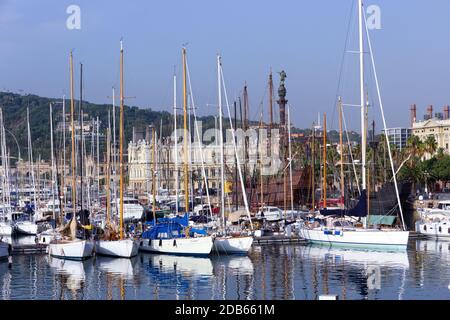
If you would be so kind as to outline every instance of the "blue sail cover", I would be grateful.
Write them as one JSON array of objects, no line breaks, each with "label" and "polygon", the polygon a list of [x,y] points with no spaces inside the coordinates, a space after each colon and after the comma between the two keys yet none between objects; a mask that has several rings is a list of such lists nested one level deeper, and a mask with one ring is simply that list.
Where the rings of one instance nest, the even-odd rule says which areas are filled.
[{"label": "blue sail cover", "polygon": [[[142,233],[142,238],[147,239],[169,239],[182,238],[186,237],[185,230],[189,225],[189,217],[187,213],[183,217],[167,218],[158,218],[156,224],[153,220],[148,224],[152,225],[150,229]],[[189,236],[193,237],[195,234],[202,235],[207,235],[206,231],[204,230],[193,228],[189,228]]]},{"label": "blue sail cover", "polygon": [[359,200],[355,207],[351,209],[347,209],[341,210],[343,209],[337,209],[329,210],[325,208],[325,209],[320,210],[320,214],[324,216],[330,216],[334,215],[339,216],[344,216],[365,217],[367,216],[367,192],[366,190],[362,190]]}]

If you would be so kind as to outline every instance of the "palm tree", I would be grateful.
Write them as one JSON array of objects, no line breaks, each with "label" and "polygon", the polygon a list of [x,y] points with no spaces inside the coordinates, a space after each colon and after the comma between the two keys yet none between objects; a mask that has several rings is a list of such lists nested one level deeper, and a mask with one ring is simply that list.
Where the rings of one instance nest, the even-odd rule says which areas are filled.
[{"label": "palm tree", "polygon": [[407,146],[408,154],[410,157],[410,164],[414,166],[414,162],[418,160],[416,159],[419,158],[420,159],[424,154],[426,150],[425,145],[418,136],[412,135],[414,136],[409,137],[407,142]]},{"label": "palm tree", "polygon": [[436,157],[438,160],[442,160],[445,156],[444,148],[440,147],[441,148],[438,148],[437,152]]},{"label": "palm tree", "polygon": [[438,145],[436,140],[434,136],[433,135],[429,135],[424,142],[424,151],[430,155],[430,157],[432,157],[438,148]]}]

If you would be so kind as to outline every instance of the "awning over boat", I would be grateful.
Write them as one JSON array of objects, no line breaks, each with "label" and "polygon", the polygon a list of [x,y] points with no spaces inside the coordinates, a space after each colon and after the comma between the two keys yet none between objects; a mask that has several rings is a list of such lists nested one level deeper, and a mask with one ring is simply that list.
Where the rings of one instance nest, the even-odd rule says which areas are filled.
[{"label": "awning over boat", "polygon": [[342,216],[347,215],[345,216],[362,217],[366,217],[367,215],[367,194],[366,190],[362,190],[360,197],[358,202],[354,208],[348,210],[346,209],[331,209],[333,210],[328,209],[324,209],[320,210],[320,214],[324,216],[331,216],[333,215],[338,216]]},{"label": "awning over boat", "polygon": [[368,224],[371,225],[393,225],[395,221],[396,216],[375,215],[369,215],[368,218]]}]

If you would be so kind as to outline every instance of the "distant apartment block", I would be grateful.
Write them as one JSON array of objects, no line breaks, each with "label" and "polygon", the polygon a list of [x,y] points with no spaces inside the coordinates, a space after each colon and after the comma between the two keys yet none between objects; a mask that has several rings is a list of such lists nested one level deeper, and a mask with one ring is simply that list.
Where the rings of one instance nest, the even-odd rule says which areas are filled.
[{"label": "distant apartment block", "polygon": [[385,130],[383,130],[383,133],[386,134],[389,140],[390,144],[396,145],[399,150],[406,148],[408,139],[411,135],[411,130],[412,129],[408,128],[396,127],[398,128],[388,128]]}]

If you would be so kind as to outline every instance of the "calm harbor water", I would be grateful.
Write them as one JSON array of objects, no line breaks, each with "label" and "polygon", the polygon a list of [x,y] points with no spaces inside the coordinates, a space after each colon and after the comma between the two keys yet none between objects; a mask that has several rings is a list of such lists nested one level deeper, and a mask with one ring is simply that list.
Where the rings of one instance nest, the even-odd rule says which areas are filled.
[{"label": "calm harbor water", "polygon": [[[96,257],[83,262],[59,260],[44,254],[14,256],[12,268],[4,261],[0,261],[0,299],[139,299],[207,299],[268,299],[317,299],[320,294],[336,294],[342,299],[450,299],[450,242],[437,242],[433,240],[414,240],[409,243],[408,251],[395,252],[343,249],[297,244],[255,245],[248,256],[213,256],[209,258],[185,257],[166,255],[140,254],[131,260]],[[33,241],[25,238],[19,241]]]}]

